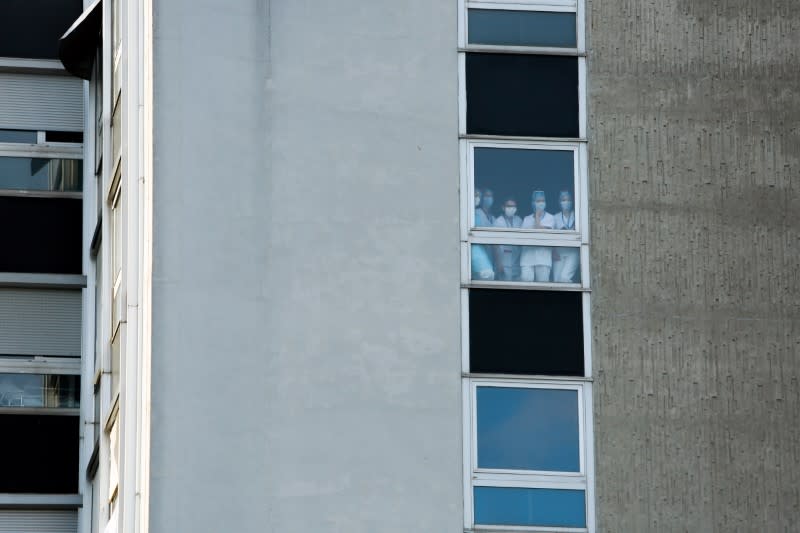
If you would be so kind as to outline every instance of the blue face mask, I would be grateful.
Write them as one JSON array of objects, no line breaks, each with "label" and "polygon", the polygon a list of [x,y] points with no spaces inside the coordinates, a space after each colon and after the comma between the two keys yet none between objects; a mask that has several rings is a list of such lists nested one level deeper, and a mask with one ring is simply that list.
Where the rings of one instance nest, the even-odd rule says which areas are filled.
[{"label": "blue face mask", "polygon": [[489,196],[490,197],[484,197],[482,200],[482,204],[485,209],[488,209],[492,207],[493,203],[493,197]]},{"label": "blue face mask", "polygon": [[573,205],[571,201],[563,201],[560,203],[562,211],[571,211]]},{"label": "blue face mask", "polygon": [[546,206],[546,203],[542,201],[536,201],[538,202],[534,202],[534,209],[538,211],[544,211]]}]

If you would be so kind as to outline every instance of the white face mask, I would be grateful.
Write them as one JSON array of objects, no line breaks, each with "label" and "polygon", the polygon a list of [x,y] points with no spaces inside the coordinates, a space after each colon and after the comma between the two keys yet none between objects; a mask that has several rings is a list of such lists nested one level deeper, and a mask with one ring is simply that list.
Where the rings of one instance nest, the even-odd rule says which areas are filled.
[{"label": "white face mask", "polygon": [[535,207],[537,211],[544,211],[546,206],[546,203],[544,202],[535,202]]},{"label": "white face mask", "polygon": [[504,208],[505,216],[509,217],[513,217],[516,213],[518,208],[514,207],[510,207],[510,206]]},{"label": "white face mask", "polygon": [[562,211],[570,211],[572,208],[572,202],[570,201],[563,201],[560,203]]},{"label": "white face mask", "polygon": [[478,207],[480,204],[481,200],[480,196],[475,196],[475,207]]}]

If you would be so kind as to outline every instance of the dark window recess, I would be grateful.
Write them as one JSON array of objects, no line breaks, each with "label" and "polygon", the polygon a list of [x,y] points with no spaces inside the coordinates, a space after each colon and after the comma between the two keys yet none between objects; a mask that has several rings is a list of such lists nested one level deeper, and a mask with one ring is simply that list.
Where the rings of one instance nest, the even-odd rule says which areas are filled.
[{"label": "dark window recess", "polygon": [[83,132],[46,131],[45,136],[45,141],[49,143],[83,143]]},{"label": "dark window recess", "polygon": [[470,373],[479,373],[554,375],[559,376],[584,376],[583,332],[581,293],[574,292],[519,290],[471,289],[469,293]]},{"label": "dark window recess", "polygon": [[78,492],[79,418],[75,416],[35,415],[0,415],[0,429],[3,437],[0,442],[0,493],[33,493],[70,494]]},{"label": "dark window recess", "polygon": [[558,137],[579,138],[578,57],[510,54],[467,53],[466,61],[467,133],[493,135]]},{"label": "dark window recess", "polygon": [[0,5],[0,57],[11,57],[41,59],[57,59],[59,39],[82,13],[82,0],[1,0]]},{"label": "dark window recess", "polygon": [[0,237],[0,272],[55,273],[78,274],[82,272],[81,258],[82,208],[82,200],[78,198],[37,198],[8,196],[0,198],[0,227],[5,228]]}]

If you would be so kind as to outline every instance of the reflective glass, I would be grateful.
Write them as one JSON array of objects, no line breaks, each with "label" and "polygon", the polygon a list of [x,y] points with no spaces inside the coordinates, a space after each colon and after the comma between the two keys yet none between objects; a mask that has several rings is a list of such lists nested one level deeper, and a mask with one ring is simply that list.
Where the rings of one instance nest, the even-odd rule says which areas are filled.
[{"label": "reflective glass", "polygon": [[480,525],[567,527],[586,527],[586,513],[585,492],[581,490],[549,489],[539,488],[480,487],[475,487],[473,492],[474,500],[474,522]]},{"label": "reflective glass", "polygon": [[[476,197],[474,227],[490,227],[494,229],[513,229],[574,231],[576,227],[574,190],[575,178],[575,153],[571,150],[553,150],[510,148],[474,147],[473,152],[473,178]],[[516,206],[515,216],[519,219],[504,219],[505,208],[509,205]]]},{"label": "reflective glass", "polygon": [[468,43],[475,44],[521,46],[566,47],[573,48],[577,46],[575,13],[509,10],[468,9]]},{"label": "reflective glass", "polygon": [[49,143],[83,143],[83,133],[81,132],[46,131],[45,134],[45,141]]},{"label": "reflective glass", "polygon": [[519,54],[466,53],[467,133],[491,135],[557,137],[577,138],[579,134],[578,57]]},{"label": "reflective glass", "polygon": [[79,408],[79,377],[72,375],[9,374],[0,374],[0,407],[29,407],[52,408]]},{"label": "reflective glass", "polygon": [[469,338],[470,372],[477,373],[570,376],[584,376],[582,306],[582,296],[580,292],[533,290],[479,289],[469,289]]},{"label": "reflective glass", "polygon": [[494,245],[488,244],[471,244],[471,280],[478,281],[533,282],[556,283],[580,283],[580,250],[576,247],[560,247],[528,246],[505,244]]},{"label": "reflective glass", "polygon": [[16,130],[0,129],[0,142],[11,143],[16,143],[37,144],[37,132],[35,131]]},{"label": "reflective glass", "polygon": [[0,157],[0,189],[70,192],[82,190],[82,161],[69,159],[55,159],[20,157]]},{"label": "reflective glass", "polygon": [[476,393],[477,425],[477,467],[491,469],[552,471],[557,472],[580,472],[580,454],[578,394],[577,390],[493,387],[478,386]]}]

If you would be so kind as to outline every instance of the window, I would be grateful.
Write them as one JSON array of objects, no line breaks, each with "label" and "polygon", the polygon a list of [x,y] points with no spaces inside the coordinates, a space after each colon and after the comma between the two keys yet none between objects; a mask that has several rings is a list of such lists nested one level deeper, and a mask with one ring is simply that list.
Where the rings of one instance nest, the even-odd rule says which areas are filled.
[{"label": "window", "polygon": [[468,43],[478,45],[532,46],[547,47],[564,47],[573,48],[577,47],[576,22],[576,14],[572,12],[556,12],[490,9],[468,9]]},{"label": "window", "polygon": [[511,243],[496,244],[472,242],[469,257],[471,278],[473,282],[493,284],[493,281],[508,283],[532,284],[536,283],[547,284],[568,284],[580,287],[581,278],[580,265],[580,248],[576,247],[523,245]]},{"label": "window", "polygon": [[[470,228],[482,230],[490,229],[494,231],[576,232],[580,230],[580,184],[581,166],[579,146],[575,144],[553,143],[524,144],[509,142],[491,142],[468,142],[469,155],[468,180],[469,195],[474,198],[474,210],[470,210]],[[520,218],[518,223],[503,220],[508,201],[515,207],[513,216]],[[537,218],[537,201],[542,208]]]},{"label": "window", "polygon": [[585,390],[583,385],[565,382],[539,383],[521,383],[510,381],[475,380],[471,382],[467,402],[474,421],[470,438],[470,466],[472,482],[471,499],[473,524],[483,526],[519,526],[587,528],[587,450],[585,444]]},{"label": "window", "polygon": [[15,373],[16,374],[0,373],[0,407],[51,408],[79,408],[79,376],[69,375],[50,375]]},{"label": "window", "polygon": [[578,57],[520,54],[466,53],[466,133],[483,135],[579,138]]},{"label": "window", "polygon": [[79,416],[0,414],[0,425],[3,429],[3,436],[0,440],[0,492],[9,493],[34,493],[67,494],[78,492]]},{"label": "window", "polygon": [[82,192],[82,161],[78,159],[57,159],[25,157],[0,157],[0,189],[7,190],[49,191],[60,192]]},{"label": "window", "polygon": [[499,289],[470,289],[468,311],[469,373],[568,376],[584,376],[583,294],[578,292],[543,291],[537,290],[515,291]]},{"label": "window", "polygon": [[464,387],[464,420],[465,530],[595,531],[594,515],[591,410],[591,372],[589,251],[585,95],[584,0],[459,0],[459,126],[461,161],[462,378]]},{"label": "window", "polygon": [[7,228],[0,237],[0,248],[3,252],[0,256],[0,271],[6,272],[81,274],[82,270],[81,255],[82,229],[82,202],[80,198],[49,198],[0,196],[0,226]]},{"label": "window", "polygon": [[58,59],[58,49],[59,39],[81,14],[83,5],[81,0],[4,0],[0,5],[0,57],[7,57],[41,59]]},{"label": "window", "polygon": [[18,130],[4,129],[0,129],[0,143],[17,143],[36,144],[38,141],[37,131]]}]

